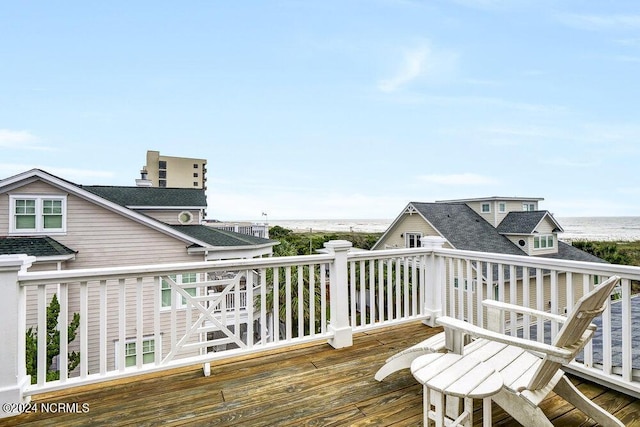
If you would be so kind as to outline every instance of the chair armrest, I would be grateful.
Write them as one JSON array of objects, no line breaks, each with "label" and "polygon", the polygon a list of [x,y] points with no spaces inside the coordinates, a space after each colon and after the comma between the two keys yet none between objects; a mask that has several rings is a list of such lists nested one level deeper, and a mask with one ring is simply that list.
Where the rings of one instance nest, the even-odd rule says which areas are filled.
[{"label": "chair armrest", "polygon": [[[539,342],[502,334],[495,332],[476,326],[464,321],[446,316],[436,318],[436,322],[445,328],[445,336],[453,340],[454,344],[462,341],[459,335],[467,335],[476,338],[483,338],[489,340],[519,347],[526,350],[544,354],[550,360],[563,364],[570,362],[574,357],[574,352],[568,349],[562,348]],[[458,337],[450,336],[457,333]],[[449,349],[455,351],[457,349]],[[448,341],[447,346],[450,346]]]},{"label": "chair armrest", "polygon": [[[487,299],[482,301],[482,304],[489,310],[494,310],[503,313],[506,311],[532,315],[544,319],[556,321],[562,324],[567,320],[567,316],[558,315],[535,309],[494,300]],[[595,324],[591,323],[587,328],[595,332],[597,328]],[[504,316],[499,316],[499,323],[504,323]]]},{"label": "chair armrest", "polygon": [[565,316],[554,314],[539,310],[517,305],[502,302],[493,300],[483,300],[482,303],[485,307],[495,309],[502,311],[510,311],[525,314],[527,314],[539,317],[564,323],[567,319]]}]

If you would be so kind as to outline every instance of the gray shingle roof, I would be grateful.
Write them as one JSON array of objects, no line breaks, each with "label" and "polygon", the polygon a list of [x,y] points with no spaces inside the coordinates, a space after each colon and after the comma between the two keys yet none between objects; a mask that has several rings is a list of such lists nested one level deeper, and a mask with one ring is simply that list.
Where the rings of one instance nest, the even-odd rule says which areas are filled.
[{"label": "gray shingle roof", "polygon": [[71,255],[77,252],[47,236],[41,237],[0,237],[0,254],[25,254],[38,257],[52,256]]},{"label": "gray shingle roof", "polygon": [[203,225],[171,225],[172,228],[180,232],[195,238],[212,246],[229,247],[274,244],[278,241],[248,235],[224,230],[217,229]]},{"label": "gray shingle roof", "polygon": [[199,207],[206,208],[207,204],[205,191],[201,189],[142,187],[108,186],[90,186],[80,185],[81,188],[98,196],[125,207],[141,206],[152,207]]},{"label": "gray shingle roof", "polygon": [[[519,255],[527,255],[523,251],[500,232],[500,226],[496,229],[466,204],[462,203],[426,203],[412,202],[411,204],[457,249]],[[511,220],[503,226],[503,230],[516,230],[520,231],[530,229],[531,232],[544,216],[550,214],[546,211],[514,212]],[[544,257],[570,260],[596,262],[607,262],[599,258],[563,242],[558,241],[558,254],[539,255]]]},{"label": "gray shingle roof", "polygon": [[497,231],[502,234],[532,234],[536,227],[548,213],[548,211],[513,211],[508,213],[498,226]]},{"label": "gray shingle roof", "polygon": [[520,255],[525,253],[515,245],[506,237],[498,233],[494,227],[467,205],[463,203],[425,203],[413,202],[412,205],[457,249]]}]

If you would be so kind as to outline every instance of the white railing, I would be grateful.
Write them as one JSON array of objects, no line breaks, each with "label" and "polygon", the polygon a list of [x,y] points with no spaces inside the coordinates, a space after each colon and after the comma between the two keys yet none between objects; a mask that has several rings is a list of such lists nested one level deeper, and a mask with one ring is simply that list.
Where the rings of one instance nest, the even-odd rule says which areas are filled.
[{"label": "white railing", "polygon": [[225,223],[207,222],[206,225],[210,227],[222,230],[229,231],[252,236],[264,238],[269,239],[269,226],[266,224],[247,224],[229,223]]},{"label": "white railing", "polygon": [[[100,269],[28,272],[19,269],[33,261],[30,257],[0,257],[0,282],[6,297],[0,300],[0,318],[7,333],[4,347],[0,351],[0,401],[18,401],[36,393],[191,364],[307,342],[327,341],[337,348],[351,345],[353,332],[418,320],[434,326],[436,317],[445,314],[483,325],[486,315],[480,303],[484,299],[497,299],[560,314],[587,290],[614,273],[623,278],[619,299],[601,317],[598,335],[569,369],[632,393],[640,393],[637,349],[633,349],[632,317],[639,315],[631,299],[631,281],[640,280],[640,268],[614,265],[443,249],[435,245],[418,248],[349,253],[350,242],[327,242],[328,254],[317,255]],[[47,378],[46,310],[54,292],[60,301],[60,352],[57,362],[59,379]],[[506,332],[538,340],[550,340],[558,330],[558,325],[537,323],[536,319],[507,317]],[[29,385],[25,364],[25,331],[32,326],[37,342],[37,372]],[[76,312],[80,315],[76,339],[69,340],[67,327]],[[69,353],[80,353],[79,365],[72,370],[68,370]]]},{"label": "white railing", "polygon": [[[621,286],[615,292],[607,309],[595,322],[598,328],[594,337],[575,361],[567,367],[570,371],[635,395],[640,395],[640,349],[634,348],[633,343],[640,341],[640,333],[633,330],[634,321],[640,319],[640,297],[632,299],[631,284],[640,280],[640,268],[602,263],[579,262],[538,257],[515,256],[444,249],[437,249],[436,254],[443,292],[441,303],[444,314],[485,326],[485,312],[480,302],[485,299],[493,299],[562,315],[566,314],[580,297],[613,274],[622,277]],[[505,328],[506,333],[543,342],[551,342],[560,329],[557,322],[544,322],[527,315],[517,318],[507,314]]]}]

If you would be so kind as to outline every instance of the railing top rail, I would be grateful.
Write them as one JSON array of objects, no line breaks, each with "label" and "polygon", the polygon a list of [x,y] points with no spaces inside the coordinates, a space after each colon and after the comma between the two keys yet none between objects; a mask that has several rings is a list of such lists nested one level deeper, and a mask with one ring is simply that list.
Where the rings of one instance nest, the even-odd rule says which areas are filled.
[{"label": "railing top rail", "polygon": [[408,256],[425,255],[429,255],[433,253],[432,249],[418,247],[416,248],[399,248],[370,251],[350,251],[348,254],[348,260],[352,261],[355,260],[367,260],[385,258],[390,258]]},{"label": "railing top rail", "polygon": [[578,273],[588,272],[593,274],[604,275],[611,275],[616,274],[629,279],[640,280],[640,267],[605,263],[579,261],[551,258],[539,256],[515,255],[460,250],[454,249],[439,248],[434,250],[435,254],[453,258],[468,259],[479,261],[497,263],[527,267],[566,271]]},{"label": "railing top rail", "polygon": [[193,272],[205,272],[231,270],[248,270],[261,268],[316,264],[334,262],[334,254],[320,254],[318,255],[308,255],[251,259],[239,259],[219,261],[207,261],[183,263],[174,263],[102,268],[95,268],[68,270],[25,272],[19,273],[18,278],[21,285],[26,286],[74,281],[76,282],[121,279],[132,277],[174,274]]}]

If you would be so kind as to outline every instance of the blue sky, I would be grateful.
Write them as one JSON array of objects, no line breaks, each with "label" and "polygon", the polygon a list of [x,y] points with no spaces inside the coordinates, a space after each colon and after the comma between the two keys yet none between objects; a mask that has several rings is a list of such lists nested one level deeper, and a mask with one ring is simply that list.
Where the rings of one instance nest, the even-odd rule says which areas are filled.
[{"label": "blue sky", "polygon": [[274,219],[394,218],[408,202],[487,196],[525,196],[546,198],[541,206],[559,216],[640,216],[640,6],[636,1],[554,0],[182,1],[113,1],[105,2],[71,1],[3,1],[0,11],[0,179],[36,167],[80,184],[133,185],[150,149],[166,155],[208,159],[209,216],[221,220],[261,219],[262,211]]}]

